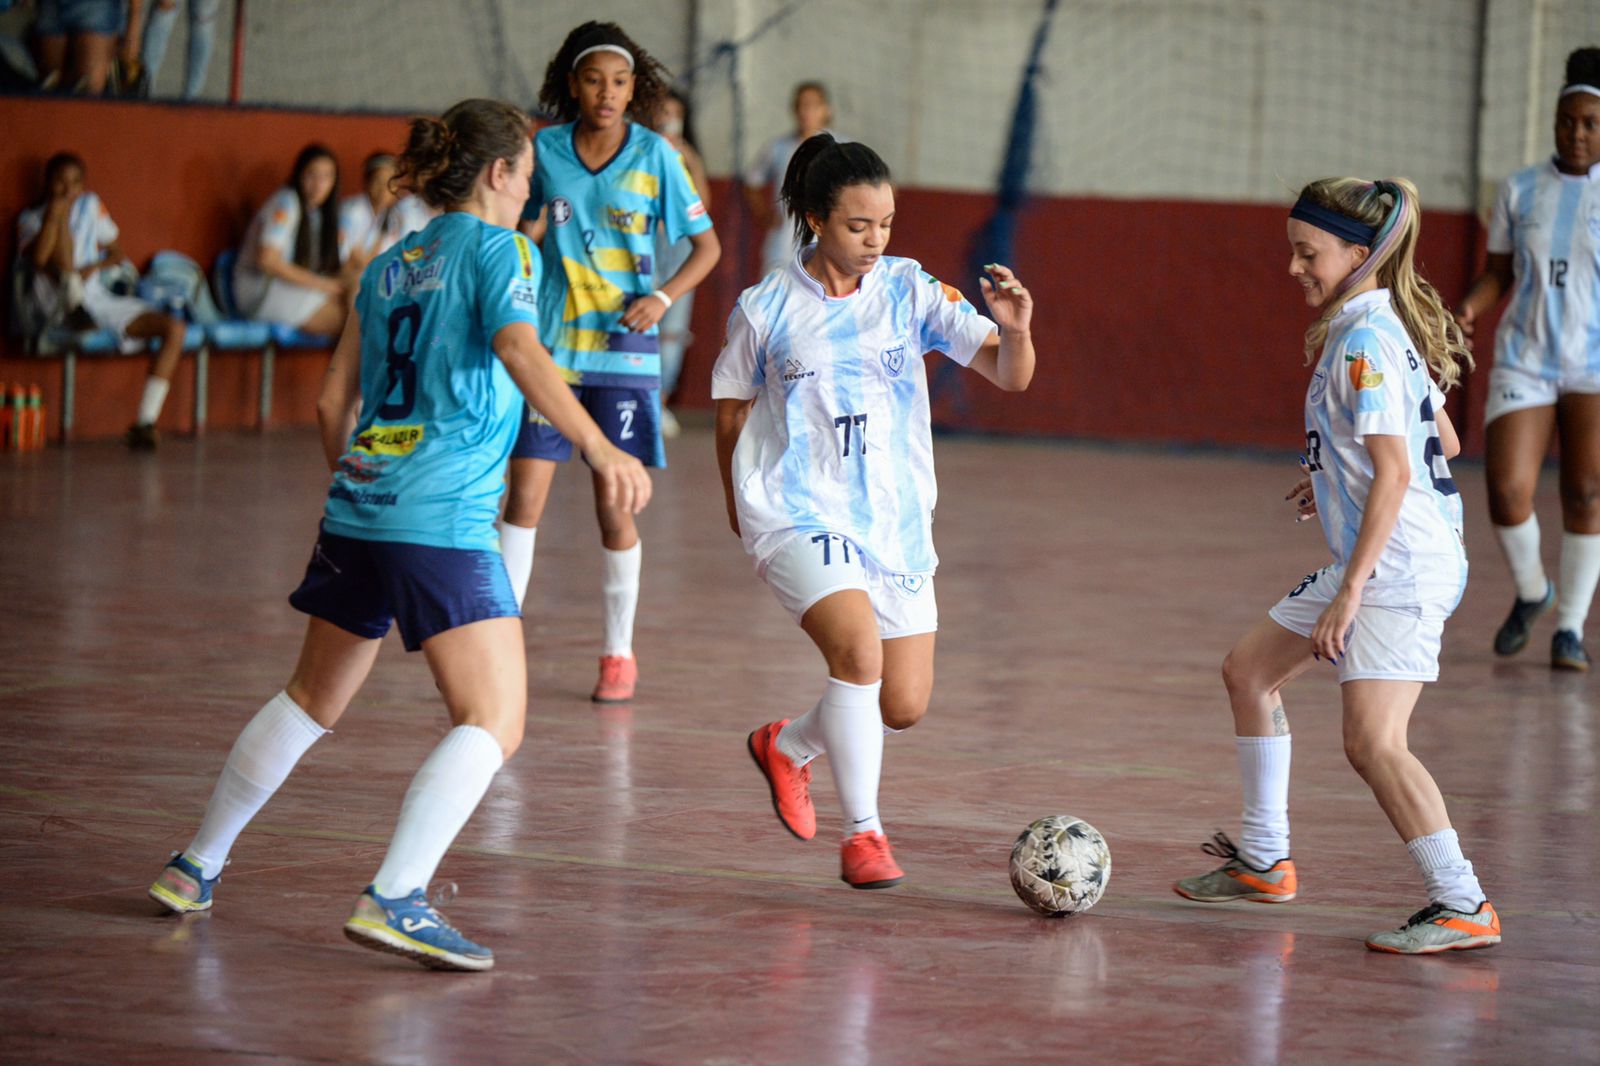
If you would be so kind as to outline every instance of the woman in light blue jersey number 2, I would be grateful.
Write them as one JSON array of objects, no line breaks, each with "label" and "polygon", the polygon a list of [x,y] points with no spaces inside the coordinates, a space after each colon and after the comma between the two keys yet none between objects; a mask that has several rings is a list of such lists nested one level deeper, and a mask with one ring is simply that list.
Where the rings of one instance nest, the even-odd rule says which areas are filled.
[{"label": "woman in light blue jersey number 2", "polygon": [[1329,178],[1306,185],[1288,218],[1289,272],[1319,315],[1305,336],[1305,355],[1315,366],[1305,395],[1305,476],[1289,490],[1302,518],[1319,517],[1333,563],[1308,575],[1235,644],[1223,663],[1244,797],[1240,843],[1219,833],[1201,849],[1225,861],[1219,869],[1177,881],[1177,894],[1203,903],[1288,903],[1301,890],[1289,848],[1288,793],[1291,741],[1281,690],[1320,662],[1335,670],[1341,686],[1344,745],[1348,760],[1371,789],[1421,871],[1430,903],[1397,929],[1375,933],[1365,941],[1372,950],[1412,954],[1488,946],[1500,941],[1500,922],[1463,853],[1437,784],[1407,746],[1408,722],[1426,682],[1436,681],[1442,628],[1465,590],[1467,575],[1460,498],[1446,461],[1460,450],[1441,392],[1460,378],[1459,360],[1470,364],[1459,329],[1433,288],[1415,272],[1413,259],[1421,223],[1417,191],[1410,181]]},{"label": "woman in light blue jersey number 2", "polygon": [[[1490,517],[1515,584],[1514,604],[1492,643],[1498,656],[1518,654],[1529,642],[1533,621],[1555,608],[1550,664],[1557,669],[1587,670],[1591,661],[1582,643],[1583,628],[1600,574],[1600,48],[1588,47],[1571,52],[1556,108],[1553,157],[1510,175],[1496,198],[1488,234],[1486,266],[1461,303],[1456,316],[1470,338],[1476,323],[1509,293],[1512,297],[1498,328],[1486,410],[1486,468]],[[1532,505],[1540,471],[1555,433],[1559,432],[1562,532],[1557,582],[1548,580],[1541,556],[1540,527]]]},{"label": "woman in light blue jersey number 2", "polygon": [[469,99],[437,118],[414,120],[399,176],[444,214],[375,258],[363,273],[356,305],[338,342],[318,406],[324,449],[334,474],[315,551],[291,604],[311,616],[292,679],[246,726],[229,755],[196,837],[151,886],[150,896],[177,913],[209,909],[215,884],[234,841],[311,745],[337,722],[367,677],[389,625],[397,621],[407,651],[423,650],[454,725],[410,783],[387,855],[344,928],[356,944],[409,956],[434,969],[483,970],[493,965],[493,952],[459,934],[430,904],[425,890],[444,853],[476,807],[495,773],[521,742],[526,708],[526,666],[521,619],[496,543],[495,519],[509,453],[530,401],[583,450],[606,506],[633,515],[649,501],[650,481],[641,463],[612,446],[574,398],[540,339],[534,306],[540,267],[530,243],[513,229],[528,195],[532,163],[528,118],[506,103]]},{"label": "woman in light blue jersey number 2", "polygon": [[[666,465],[660,427],[661,396],[658,324],[670,307],[702,281],[721,256],[717,237],[680,152],[641,121],[653,116],[667,90],[661,66],[614,24],[590,22],[571,31],[547,69],[539,103],[561,123],[537,132],[535,170],[523,231],[540,244],[545,266],[539,309],[547,344],[579,399],[616,445],[654,468]],[[639,674],[632,637],[640,584],[642,547],[631,513],[604,503],[596,482],[596,508],[603,550],[603,646],[593,700],[606,703],[632,699]],[[531,573],[537,533],[557,465],[571,457],[571,442],[534,406],[513,451],[510,484],[501,531],[503,551],[520,604]],[[692,250],[673,275],[665,278],[654,261],[657,225],[671,244],[687,237]]]},{"label": "woman in light blue jersey number 2", "polygon": [[903,879],[880,821],[877,802],[885,733],[906,729],[923,718],[932,692],[936,619],[932,522],[936,495],[924,353],[937,350],[1007,391],[1022,391],[1030,384],[1036,360],[1031,335],[1032,297],[1006,266],[991,266],[979,285],[994,320],[979,315],[955,288],[941,283],[912,260],[884,255],[896,211],[889,169],[871,148],[823,133],[802,142],[789,164],[781,192],[794,227],[797,255],[740,296],[713,374],[717,452],[731,524],[763,579],[822,654],[828,673],[821,700],[802,715],[769,723],[749,735],[747,748],[767,779],[774,808],[784,828],[803,840],[814,836],[817,822],[809,791],[810,761],[828,755],[843,814],[842,879],[860,889],[888,888]]}]

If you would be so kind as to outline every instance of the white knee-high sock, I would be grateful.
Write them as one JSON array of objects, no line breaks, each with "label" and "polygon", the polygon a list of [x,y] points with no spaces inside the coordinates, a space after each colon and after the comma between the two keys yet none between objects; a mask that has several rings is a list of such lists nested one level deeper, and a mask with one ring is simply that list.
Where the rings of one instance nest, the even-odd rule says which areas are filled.
[{"label": "white knee-high sock", "polygon": [[1548,592],[1548,579],[1541,559],[1539,522],[1536,515],[1531,515],[1528,519],[1516,526],[1495,526],[1494,531],[1512,574],[1518,599],[1526,601],[1542,601]]},{"label": "white knee-high sock", "polygon": [[1437,903],[1463,913],[1473,913],[1485,898],[1471,863],[1463,856],[1456,830],[1449,828],[1407,842],[1406,846],[1423,875],[1430,902]]},{"label": "white knee-high sock", "polygon": [[1290,855],[1289,844],[1288,793],[1291,758],[1291,736],[1235,736],[1244,801],[1241,822],[1240,854],[1248,864],[1258,869],[1266,869]]},{"label": "white knee-high sock", "polygon": [[852,684],[829,677],[827,690],[817,711],[843,813],[844,834],[846,838],[858,832],[882,830],[877,804],[883,745],[879,704],[881,680],[867,685]]},{"label": "white knee-high sock", "polygon": [[518,606],[522,608],[530,580],[536,544],[537,527],[524,527],[501,520],[497,524],[500,536],[501,552]]},{"label": "white knee-high sock", "polygon": [[261,708],[236,739],[218,779],[201,824],[184,856],[199,866],[205,878],[219,875],[235,840],[258,811],[277,790],[309,747],[327,732],[301,709],[285,692],[278,693]]},{"label": "white knee-high sock", "polygon": [[406,897],[418,888],[426,888],[446,851],[477,806],[504,759],[499,743],[485,728],[463,724],[452,729],[421,765],[406,794],[390,847],[372,885],[377,894],[386,898]]},{"label": "white knee-high sock", "polygon": [[1590,535],[1563,532],[1559,565],[1558,604],[1556,612],[1557,629],[1571,630],[1582,638],[1584,625],[1600,575],[1600,534]]},{"label": "white knee-high sock", "polygon": [[642,551],[642,542],[637,542],[631,548],[615,551],[603,548],[605,559],[603,585],[604,611],[604,655],[632,656],[632,641],[636,608],[639,594]]},{"label": "white knee-high sock", "polygon": [[827,743],[822,728],[820,700],[812,709],[793,719],[781,730],[775,742],[780,752],[790,759],[797,767],[803,767],[827,751]]},{"label": "white knee-high sock", "polygon": [[169,382],[159,377],[151,376],[146,379],[136,422],[141,425],[152,425],[157,421],[170,387]]}]

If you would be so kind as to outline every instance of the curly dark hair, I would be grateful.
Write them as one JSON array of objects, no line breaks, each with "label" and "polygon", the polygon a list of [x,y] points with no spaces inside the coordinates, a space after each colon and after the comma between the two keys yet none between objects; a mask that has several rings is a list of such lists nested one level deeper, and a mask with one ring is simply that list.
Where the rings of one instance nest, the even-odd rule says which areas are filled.
[{"label": "curly dark hair", "polygon": [[1564,87],[1579,84],[1600,86],[1600,47],[1586,46],[1574,50],[1567,58]]},{"label": "curly dark hair", "polygon": [[637,44],[616,23],[592,21],[579,25],[569,33],[548,66],[537,99],[542,113],[561,123],[572,122],[579,117],[578,105],[569,88],[569,75],[573,73],[574,60],[581,52],[598,45],[615,45],[626,49],[634,58],[634,91],[626,113],[629,120],[644,121],[653,115],[660,100],[666,96],[670,80],[667,71],[652,55]]}]

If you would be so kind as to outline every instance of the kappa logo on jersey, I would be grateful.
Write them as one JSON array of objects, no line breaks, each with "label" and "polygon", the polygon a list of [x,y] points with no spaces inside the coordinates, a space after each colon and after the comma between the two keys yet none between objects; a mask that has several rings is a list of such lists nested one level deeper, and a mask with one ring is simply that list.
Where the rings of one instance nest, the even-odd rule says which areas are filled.
[{"label": "kappa logo on jersey", "polygon": [[1325,371],[1318,369],[1314,374],[1310,388],[1308,399],[1311,404],[1319,404],[1323,399],[1326,393],[1328,385],[1328,377]]},{"label": "kappa logo on jersey", "polygon": [[549,202],[550,221],[557,226],[564,226],[573,216],[573,208],[571,202],[563,196],[557,196]]},{"label": "kappa logo on jersey", "polygon": [[906,344],[902,344],[883,350],[880,355],[883,366],[890,375],[898,375],[903,368],[905,361]]},{"label": "kappa logo on jersey", "polygon": [[782,379],[787,382],[794,381],[815,376],[815,371],[806,369],[805,365],[797,358],[792,357],[785,360],[783,370]]},{"label": "kappa logo on jersey", "polygon": [[372,455],[404,456],[412,452],[424,437],[424,427],[421,423],[412,425],[374,426],[358,436],[352,446],[351,451]]},{"label": "kappa logo on jersey", "polygon": [[922,574],[895,574],[892,578],[893,583],[908,596],[916,596],[925,588],[928,580],[927,576]]}]

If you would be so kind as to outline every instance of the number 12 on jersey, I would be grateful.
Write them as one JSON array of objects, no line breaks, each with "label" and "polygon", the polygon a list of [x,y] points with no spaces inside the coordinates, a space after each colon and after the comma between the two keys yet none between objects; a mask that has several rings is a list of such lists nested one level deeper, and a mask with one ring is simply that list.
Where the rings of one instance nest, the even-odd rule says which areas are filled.
[{"label": "number 12 on jersey", "polygon": [[852,452],[852,434],[855,438],[855,451],[859,456],[866,451],[865,430],[868,414],[858,413],[838,416],[834,420],[835,427],[841,433],[841,457],[849,457]]}]

